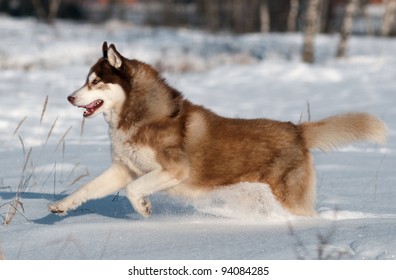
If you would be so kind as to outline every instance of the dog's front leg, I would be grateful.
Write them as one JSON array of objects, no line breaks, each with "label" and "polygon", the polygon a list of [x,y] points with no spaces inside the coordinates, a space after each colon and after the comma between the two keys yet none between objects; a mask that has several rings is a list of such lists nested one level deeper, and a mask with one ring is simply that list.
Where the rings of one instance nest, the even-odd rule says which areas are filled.
[{"label": "dog's front leg", "polygon": [[59,201],[53,203],[48,206],[51,212],[63,215],[67,214],[68,210],[76,208],[88,200],[101,198],[106,196],[119,190],[126,186],[132,179],[130,171],[124,166],[120,164],[113,163],[111,167],[104,172],[93,180],[85,185],[81,187],[65,198]]},{"label": "dog's front leg", "polygon": [[179,184],[183,181],[184,177],[179,179],[171,173],[167,171],[161,169],[157,169],[140,177],[136,180],[128,184],[126,188],[126,194],[131,203],[136,211],[143,216],[147,217],[151,215],[151,202],[145,197],[157,192],[166,190]]}]

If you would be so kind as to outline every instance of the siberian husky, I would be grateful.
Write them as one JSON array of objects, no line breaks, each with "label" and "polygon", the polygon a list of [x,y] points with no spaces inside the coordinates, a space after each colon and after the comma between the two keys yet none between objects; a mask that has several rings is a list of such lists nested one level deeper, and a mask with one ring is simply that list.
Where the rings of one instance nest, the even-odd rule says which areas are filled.
[{"label": "siberian husky", "polygon": [[127,197],[137,212],[147,218],[151,213],[150,195],[160,191],[192,197],[200,195],[212,190],[241,182],[261,182],[269,185],[274,196],[286,209],[297,215],[311,216],[315,214],[315,174],[310,149],[317,148],[326,151],[354,141],[366,140],[383,144],[386,139],[386,126],[382,121],[366,113],[350,113],[334,116],[315,122],[307,122],[296,124],[266,119],[235,119],[222,117],[203,107],[196,105],[185,99],[179,91],[169,85],[154,67],[134,59],[130,60],[121,55],[112,43],[109,47],[105,41],[102,47],[103,55],[92,67],[83,86],[68,97],[70,104],[85,109],[83,117],[92,118],[102,113],[109,126],[109,133],[112,149],[112,166],[102,174],[63,199],[49,205],[49,210],[54,213],[65,214],[88,200],[101,198],[125,188]]}]

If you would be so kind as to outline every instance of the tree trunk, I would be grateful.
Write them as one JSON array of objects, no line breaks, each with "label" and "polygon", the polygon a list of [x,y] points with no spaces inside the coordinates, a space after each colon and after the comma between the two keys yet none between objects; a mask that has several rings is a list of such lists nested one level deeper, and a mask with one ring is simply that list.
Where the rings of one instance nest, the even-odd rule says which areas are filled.
[{"label": "tree trunk", "polygon": [[327,30],[328,20],[328,15],[330,11],[330,1],[332,0],[322,0],[320,6],[320,24],[319,28],[321,33],[325,32]]},{"label": "tree trunk", "polygon": [[393,25],[395,20],[396,4],[396,0],[386,0],[385,3],[385,12],[383,17],[383,21],[381,31],[381,35],[384,36],[389,36],[391,33]]},{"label": "tree trunk", "polygon": [[309,63],[314,63],[314,42],[315,32],[317,31],[318,11],[320,0],[309,0],[307,9],[306,13],[305,24],[304,39],[302,57],[304,62]]},{"label": "tree trunk", "polygon": [[37,16],[39,20],[40,20],[44,21],[46,18],[46,13],[44,8],[41,2],[41,0],[31,0],[33,6]]},{"label": "tree trunk", "polygon": [[47,20],[49,23],[53,23],[54,22],[59,10],[61,2],[61,0],[51,0],[50,3],[48,15]]},{"label": "tree trunk", "polygon": [[50,24],[53,23],[58,13],[60,6],[62,0],[52,0],[47,3],[45,2],[44,1],[45,5],[42,4],[44,3],[40,0],[31,0],[31,2],[38,18],[38,19],[46,22]]},{"label": "tree trunk", "polygon": [[234,31],[237,33],[243,33],[244,29],[244,21],[243,16],[244,18],[243,11],[243,6],[247,4],[242,0],[233,0],[233,13]]},{"label": "tree trunk", "polygon": [[206,19],[208,28],[211,31],[218,31],[220,28],[220,5],[217,0],[205,0]]},{"label": "tree trunk", "polygon": [[362,11],[365,22],[365,31],[367,35],[372,36],[375,34],[375,26],[373,17],[367,12],[368,5],[366,1],[365,0],[362,4]]},{"label": "tree trunk", "polygon": [[288,32],[296,32],[297,30],[297,19],[299,7],[299,0],[290,0],[290,9],[288,17],[288,24],[287,22],[288,28]]},{"label": "tree trunk", "polygon": [[268,4],[268,0],[262,0],[260,4],[260,29],[262,33],[266,33],[270,32],[270,16]]},{"label": "tree trunk", "polygon": [[349,38],[351,33],[353,22],[353,16],[355,13],[357,8],[358,0],[349,0],[349,2],[346,7],[343,23],[342,30],[341,29],[340,39],[338,47],[336,56],[339,58],[344,57],[346,53]]}]

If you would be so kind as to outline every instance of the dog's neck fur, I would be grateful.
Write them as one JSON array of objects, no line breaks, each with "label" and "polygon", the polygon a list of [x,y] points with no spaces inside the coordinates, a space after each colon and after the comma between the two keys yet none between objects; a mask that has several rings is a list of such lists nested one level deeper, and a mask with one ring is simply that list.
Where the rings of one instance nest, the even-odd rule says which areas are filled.
[{"label": "dog's neck fur", "polygon": [[[104,116],[109,125],[127,131],[134,127],[155,121],[161,120],[165,118],[176,118],[182,109],[184,99],[182,94],[177,90],[168,85],[164,78],[153,68],[147,64],[135,60],[127,61],[127,67],[130,73],[131,85],[132,90],[126,94],[126,98],[122,108],[117,109],[109,114]],[[129,108],[135,108],[134,112]]]}]

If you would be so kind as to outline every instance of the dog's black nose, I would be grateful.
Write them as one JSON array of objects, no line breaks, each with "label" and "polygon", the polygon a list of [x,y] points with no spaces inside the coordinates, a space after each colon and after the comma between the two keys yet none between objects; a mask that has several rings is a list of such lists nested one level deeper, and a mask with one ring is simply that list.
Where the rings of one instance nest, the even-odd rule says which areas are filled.
[{"label": "dog's black nose", "polygon": [[67,97],[67,98],[70,103],[73,103],[75,99],[76,98],[71,95]]}]

